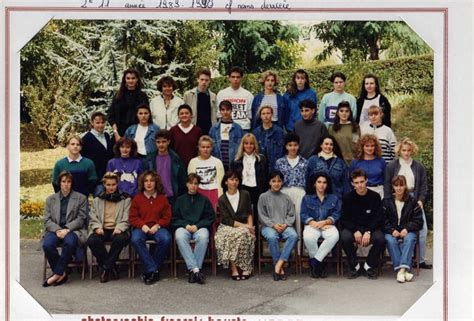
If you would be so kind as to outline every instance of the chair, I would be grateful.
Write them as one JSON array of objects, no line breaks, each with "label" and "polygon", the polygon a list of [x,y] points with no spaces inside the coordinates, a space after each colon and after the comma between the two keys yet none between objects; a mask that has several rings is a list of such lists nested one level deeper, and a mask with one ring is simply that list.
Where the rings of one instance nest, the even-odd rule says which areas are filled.
[{"label": "chair", "polygon": [[[269,263],[273,264],[273,260],[269,251],[268,252],[264,252],[265,249],[268,249],[268,241],[263,237],[259,231],[256,231],[257,238],[258,266],[258,274],[261,274],[261,269],[262,263]],[[299,273],[300,270],[299,265],[299,261],[300,263],[299,257],[297,253],[297,245],[292,249],[292,254],[288,263],[293,263],[295,266],[295,273]],[[285,241],[282,239],[280,239],[280,248]],[[267,244],[267,246],[264,245]]]},{"label": "chair", "polygon": [[[212,273],[215,277],[217,274],[217,261],[216,254],[214,237],[218,224],[217,220],[212,224],[210,233],[209,238],[208,248],[203,263],[211,263]],[[185,261],[180,254],[178,248],[176,241],[175,235],[173,232],[172,251],[172,256],[174,257],[173,264],[173,276],[177,278],[177,265],[185,263]],[[194,251],[195,242],[194,240],[190,240],[191,247]]]},{"label": "chair", "polygon": [[[86,274],[88,258],[87,257],[87,249],[86,244],[82,246],[77,248],[72,260],[67,266],[69,268],[81,268],[81,276],[82,280],[85,280],[85,274]],[[44,253],[43,272],[43,280],[46,280],[47,270],[51,270],[51,267],[50,267],[47,259],[45,254]],[[62,245],[58,245],[56,249],[62,250]]]},{"label": "chair", "polygon": [[[130,243],[131,253],[131,278],[135,278],[135,273],[136,265],[140,265],[141,263],[139,259],[138,260],[138,255],[132,245]],[[172,249],[173,243],[173,239],[170,244],[170,248],[168,253],[172,254],[171,255],[168,259],[165,259],[163,263],[165,264],[169,264],[170,270],[172,274],[173,272],[173,263],[174,259]],[[157,244],[156,241],[152,240],[146,240],[146,244],[148,247],[152,247]]]},{"label": "chair", "polygon": [[[123,265],[127,265],[128,267],[128,278],[131,278],[132,272],[131,274],[132,266],[132,248],[131,244],[128,244],[122,251],[121,256],[125,249],[128,247],[128,257],[126,258],[121,258],[117,259],[116,264],[116,265],[120,266]],[[89,267],[89,279],[93,279],[93,268],[99,266],[95,257],[91,252],[91,257]],[[110,247],[112,243],[112,241],[105,241],[104,244],[106,247]]]}]

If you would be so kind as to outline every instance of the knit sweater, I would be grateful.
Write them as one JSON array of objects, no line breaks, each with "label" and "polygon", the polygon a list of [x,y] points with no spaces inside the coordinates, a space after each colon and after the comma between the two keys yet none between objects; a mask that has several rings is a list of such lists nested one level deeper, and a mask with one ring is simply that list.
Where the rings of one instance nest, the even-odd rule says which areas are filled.
[{"label": "knit sweater", "polygon": [[147,198],[142,191],[133,198],[129,214],[129,222],[132,227],[141,229],[144,224],[151,228],[154,225],[158,224],[162,227],[169,227],[171,220],[171,207],[165,195],[161,194],[157,195],[156,198]]},{"label": "knit sweater", "polygon": [[299,136],[300,140],[299,148],[299,152],[301,156],[307,159],[313,154],[317,146],[319,145],[321,137],[322,137],[328,134],[327,129],[322,122],[316,119],[313,119],[310,121],[301,120],[295,123],[295,133]]},{"label": "knit sweater", "polygon": [[362,160],[354,159],[351,163],[349,169],[349,176],[354,170],[358,169],[362,169],[366,174],[368,178],[367,186],[371,186],[384,185],[384,175],[386,163],[382,158],[375,158],[371,160]]},{"label": "knit sweater", "polygon": [[333,91],[324,95],[321,101],[318,111],[318,119],[323,122],[328,126],[333,123],[338,105],[342,101],[348,101],[353,115],[356,115],[356,100],[354,96],[350,94],[345,92],[339,93]]},{"label": "knit sweater", "polygon": [[360,128],[357,128],[357,131],[355,132],[352,131],[352,123],[346,124],[341,124],[339,131],[335,131],[333,126],[330,127],[328,131],[330,135],[334,137],[340,148],[345,162],[348,164],[352,161],[354,157],[353,152],[354,154],[354,148],[360,136]]},{"label": "knit sweater", "polygon": [[136,158],[126,158],[118,157],[110,160],[107,165],[107,171],[109,171],[117,174],[120,178],[118,187],[120,191],[127,193],[132,196],[134,196],[137,194],[138,182],[138,177],[143,171],[140,159]]},{"label": "knit sweater", "polygon": [[396,138],[391,128],[385,125],[373,125],[369,123],[366,123],[360,126],[361,131],[361,135],[370,134],[375,135],[378,139],[381,146],[382,153],[382,157],[387,163],[395,158],[395,152]]},{"label": "knit sweater", "polygon": [[198,153],[198,141],[202,134],[200,127],[195,126],[187,133],[183,132],[183,130],[177,125],[170,128],[171,139],[171,146],[176,152],[179,156],[183,163],[186,168],[192,158],[196,157]]},{"label": "knit sweater", "polygon": [[268,191],[260,195],[258,202],[258,218],[260,223],[264,226],[271,227],[275,224],[286,224],[291,227],[295,221],[295,208],[293,203],[289,197],[285,194],[280,191],[276,192],[271,192],[273,191],[269,190]]},{"label": "knit sweater", "polygon": [[368,231],[374,232],[373,231],[382,227],[383,221],[383,215],[381,211],[381,199],[379,194],[368,189],[366,195],[360,195],[354,190],[345,195],[342,202],[342,226],[354,233],[359,230],[362,234]]},{"label": "knit sweater", "polygon": [[97,177],[94,164],[90,159],[83,157],[78,161],[69,162],[68,157],[58,160],[55,164],[52,173],[52,182],[55,192],[59,192],[60,188],[57,184],[57,179],[59,175],[62,171],[67,171],[71,173],[73,177],[72,184],[72,189],[86,196],[93,192],[95,185],[97,181]]},{"label": "knit sweater", "polygon": [[186,227],[186,225],[196,225],[198,229],[204,227],[209,228],[215,220],[215,213],[208,198],[198,193],[193,195],[187,193],[178,197],[174,204],[173,209],[172,226],[177,228],[180,227]]}]

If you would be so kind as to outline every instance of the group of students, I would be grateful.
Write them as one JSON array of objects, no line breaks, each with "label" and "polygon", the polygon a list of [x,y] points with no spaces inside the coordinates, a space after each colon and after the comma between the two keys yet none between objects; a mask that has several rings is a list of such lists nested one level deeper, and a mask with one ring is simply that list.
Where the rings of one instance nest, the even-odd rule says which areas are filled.
[{"label": "group of students", "polygon": [[[169,249],[172,230],[189,272],[189,283],[205,283],[202,266],[210,237],[214,237],[218,264],[230,267],[232,280],[246,280],[252,275],[255,240],[258,232],[268,241],[274,264],[273,279],[286,280],[284,265],[296,245],[299,256],[302,249],[299,242],[302,238],[310,256],[311,277],[327,276],[323,260],[340,239],[350,267],[348,277],[355,278],[363,272],[370,278],[378,277],[374,271],[386,243],[400,283],[414,278],[410,271],[415,241],[420,241],[420,267],[431,268],[424,260],[424,246],[427,230],[423,207],[428,191],[425,168],[411,157],[417,152],[417,145],[406,137],[397,144],[390,123],[390,103],[380,92],[377,77],[371,74],[364,77],[359,100],[344,91],[345,75],[337,71],[330,77],[335,90],[323,97],[317,114],[316,95],[305,70],[296,70],[284,96],[275,91],[279,76],[270,70],[262,73],[261,82],[265,90],[255,96],[240,86],[243,75],[241,68],[233,67],[228,74],[230,86],[216,95],[209,90],[211,75],[208,69],[197,72],[197,86],[184,94],[184,100],[175,95],[176,82],[167,75],[157,82],[161,94],[150,101],[142,90],[139,73],[131,68],[124,72],[120,88],[107,115],[97,111],[91,115],[91,129],[84,137],[72,136],[67,141],[68,156],[55,163],[52,178],[55,193],[47,199],[45,209],[45,233],[43,248],[53,272],[42,286],[60,285],[67,281],[66,266],[78,245],[88,244],[101,269],[101,283],[119,277],[115,263],[122,249],[130,241],[142,263],[144,284],[151,284],[159,280],[161,266]],[[367,246],[373,244],[363,267],[357,261],[355,245]],[[217,209],[220,215],[220,224],[214,236],[209,234]],[[107,120],[113,129],[113,138],[104,131]],[[91,192],[95,196],[89,213],[87,199]],[[156,246],[148,249],[145,242],[149,239],[156,240]],[[280,253],[279,241],[285,239],[285,246]],[[57,244],[63,244],[61,255],[56,249]],[[189,243],[192,238],[196,244],[193,251]],[[103,244],[112,241],[109,252]],[[416,240],[416,232],[420,230],[420,240]]]}]

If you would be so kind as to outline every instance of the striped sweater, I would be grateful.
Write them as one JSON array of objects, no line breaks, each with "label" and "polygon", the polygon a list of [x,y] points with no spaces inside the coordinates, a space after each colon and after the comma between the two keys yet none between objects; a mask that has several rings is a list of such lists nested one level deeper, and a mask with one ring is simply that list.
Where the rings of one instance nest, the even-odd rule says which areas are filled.
[{"label": "striped sweater", "polygon": [[387,163],[395,158],[395,152],[396,138],[391,128],[385,125],[380,125],[376,126],[369,123],[361,125],[360,129],[361,131],[361,136],[367,134],[371,134],[376,136],[381,146],[382,153],[382,157]]}]

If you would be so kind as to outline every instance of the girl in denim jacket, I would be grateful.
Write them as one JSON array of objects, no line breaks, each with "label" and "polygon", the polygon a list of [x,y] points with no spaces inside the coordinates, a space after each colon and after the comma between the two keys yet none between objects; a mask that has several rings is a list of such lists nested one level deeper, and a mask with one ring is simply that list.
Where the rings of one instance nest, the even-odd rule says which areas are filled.
[{"label": "girl in denim jacket", "polygon": [[[338,229],[334,226],[341,215],[341,200],[335,195],[331,193],[331,184],[329,175],[325,173],[317,173],[309,178],[307,189],[307,195],[303,198],[301,206],[301,220],[304,225],[303,238],[310,257],[311,277],[316,278],[326,278],[327,274],[323,260],[328,255],[339,240],[339,234]],[[323,241],[318,247],[318,240],[323,237]]]}]

